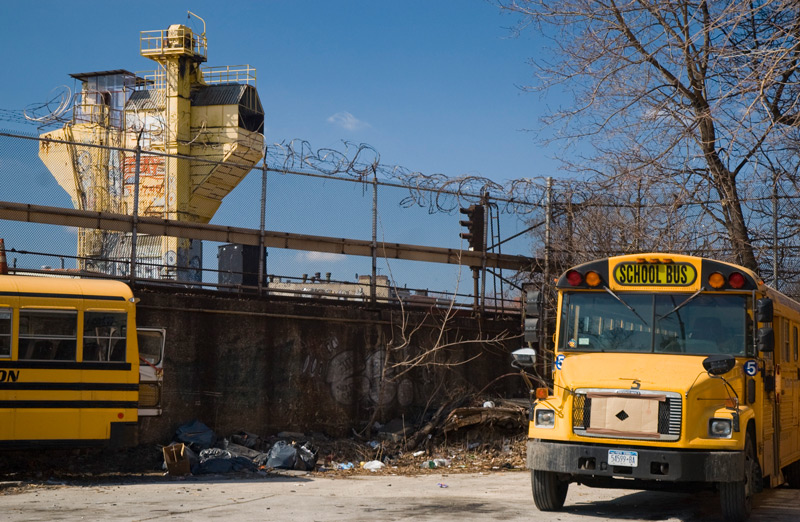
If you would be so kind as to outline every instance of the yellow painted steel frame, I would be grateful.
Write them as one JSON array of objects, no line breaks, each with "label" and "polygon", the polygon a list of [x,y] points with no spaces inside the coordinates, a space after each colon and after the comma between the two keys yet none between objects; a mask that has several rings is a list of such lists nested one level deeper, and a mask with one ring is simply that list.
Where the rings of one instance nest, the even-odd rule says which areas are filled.
[{"label": "yellow painted steel frame", "polygon": [[[131,290],[123,283],[117,281],[0,275],[0,310],[11,311],[11,343],[10,356],[0,356],[0,447],[61,446],[92,446],[109,442],[133,443],[136,433],[139,373],[139,359],[135,321],[135,305]],[[20,357],[20,312],[34,314],[45,310],[74,312],[77,319],[74,334],[75,350],[67,357]],[[125,358],[118,360],[84,360],[84,317],[87,312],[125,314]],[[41,327],[34,335],[45,339],[54,332]]]}]

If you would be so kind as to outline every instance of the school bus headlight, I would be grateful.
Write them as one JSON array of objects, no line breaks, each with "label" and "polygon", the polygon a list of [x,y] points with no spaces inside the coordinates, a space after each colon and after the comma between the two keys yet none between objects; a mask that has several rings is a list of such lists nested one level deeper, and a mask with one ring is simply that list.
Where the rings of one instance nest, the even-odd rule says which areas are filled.
[{"label": "school bus headlight", "polygon": [[554,428],[555,415],[554,410],[550,409],[537,409],[535,412],[534,426],[538,428]]},{"label": "school bus headlight", "polygon": [[709,420],[709,436],[717,438],[730,438],[732,433],[732,424],[731,419],[725,419],[713,418]]}]

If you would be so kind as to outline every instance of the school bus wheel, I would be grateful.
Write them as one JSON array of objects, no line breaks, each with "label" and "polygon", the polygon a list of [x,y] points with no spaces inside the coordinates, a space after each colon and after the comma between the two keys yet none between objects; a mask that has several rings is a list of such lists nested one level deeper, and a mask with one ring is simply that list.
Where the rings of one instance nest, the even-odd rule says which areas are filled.
[{"label": "school bus wheel", "polygon": [[752,437],[748,431],[745,442],[745,467],[743,480],[732,482],[723,482],[719,484],[721,506],[724,519],[729,522],[742,522],[748,518],[752,509],[752,502],[757,486],[757,481],[761,480],[759,470],[760,470]]},{"label": "school bus wheel", "polygon": [[555,472],[536,470],[531,470],[531,480],[534,503],[540,511],[558,511],[563,507],[567,493],[569,482],[565,480],[561,480]]}]

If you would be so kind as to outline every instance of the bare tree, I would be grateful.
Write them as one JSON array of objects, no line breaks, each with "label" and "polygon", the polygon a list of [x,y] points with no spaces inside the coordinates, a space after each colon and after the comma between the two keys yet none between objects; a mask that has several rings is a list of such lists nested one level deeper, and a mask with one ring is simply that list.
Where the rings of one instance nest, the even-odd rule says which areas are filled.
[{"label": "bare tree", "polygon": [[743,180],[756,180],[775,155],[796,164],[797,158],[786,146],[793,125],[800,124],[800,110],[796,108],[800,21],[796,1],[782,0],[709,2],[704,0],[499,0],[502,8],[521,14],[522,26],[531,25],[552,41],[552,53],[533,60],[542,81],[540,89],[566,84],[575,94],[574,105],[552,114],[546,123],[562,123],[560,137],[566,137],[584,151],[590,143],[592,151],[569,163],[573,168],[596,173],[604,179],[629,184],[633,174],[646,181],[671,181],[686,203],[699,203],[727,236],[736,261],[752,269],[759,269],[739,186]]}]

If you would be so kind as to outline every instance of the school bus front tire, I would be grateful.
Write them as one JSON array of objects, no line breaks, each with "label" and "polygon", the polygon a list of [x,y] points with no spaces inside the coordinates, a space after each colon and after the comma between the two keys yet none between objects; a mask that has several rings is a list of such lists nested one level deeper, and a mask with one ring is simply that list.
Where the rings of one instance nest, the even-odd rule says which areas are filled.
[{"label": "school bus front tire", "polygon": [[569,482],[564,480],[559,479],[557,474],[553,472],[537,470],[531,470],[531,478],[533,497],[536,507],[541,511],[558,511],[563,507],[567,493]]},{"label": "school bus front tire", "polygon": [[761,480],[756,452],[752,437],[748,432],[745,442],[745,463],[743,480],[732,482],[719,482],[721,508],[724,519],[729,522],[744,522],[751,513],[753,500],[757,487],[757,481]]}]

